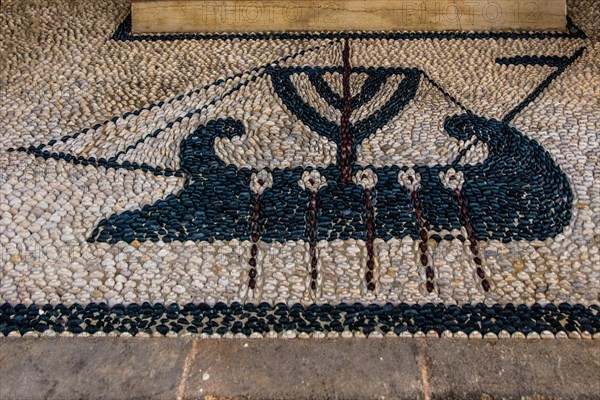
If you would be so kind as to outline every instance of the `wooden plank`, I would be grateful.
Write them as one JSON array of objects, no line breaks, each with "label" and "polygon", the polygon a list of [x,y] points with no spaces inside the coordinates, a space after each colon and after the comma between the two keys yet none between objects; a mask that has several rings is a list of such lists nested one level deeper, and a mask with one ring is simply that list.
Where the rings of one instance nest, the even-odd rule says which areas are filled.
[{"label": "wooden plank", "polygon": [[425,31],[458,30],[475,31],[522,30],[566,30],[566,0],[343,0],[337,1],[307,0],[132,0],[132,33],[260,32],[303,31],[400,31],[408,30]]}]

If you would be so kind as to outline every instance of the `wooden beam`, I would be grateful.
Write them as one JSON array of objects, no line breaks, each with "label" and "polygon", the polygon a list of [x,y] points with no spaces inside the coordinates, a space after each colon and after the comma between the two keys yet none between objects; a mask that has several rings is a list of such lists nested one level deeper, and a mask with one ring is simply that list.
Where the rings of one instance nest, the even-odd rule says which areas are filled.
[{"label": "wooden beam", "polygon": [[132,0],[132,33],[166,33],[298,31],[400,31],[406,30],[425,31],[458,30],[477,31],[520,30],[553,30],[564,31],[566,27],[566,0],[342,0],[336,1],[316,0]]}]

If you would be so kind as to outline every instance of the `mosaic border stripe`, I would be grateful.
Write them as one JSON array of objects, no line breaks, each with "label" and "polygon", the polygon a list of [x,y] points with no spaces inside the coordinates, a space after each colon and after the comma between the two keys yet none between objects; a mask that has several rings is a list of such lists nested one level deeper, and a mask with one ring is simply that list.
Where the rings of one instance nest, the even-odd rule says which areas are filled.
[{"label": "mosaic border stripe", "polygon": [[422,32],[407,31],[403,32],[287,32],[261,33],[247,33],[175,34],[149,34],[135,35],[131,33],[131,14],[128,14],[112,35],[112,39],[118,41],[163,41],[186,40],[231,40],[235,39],[246,40],[268,40],[285,39],[289,40],[308,39],[379,39],[406,40],[437,39],[541,39],[559,38],[584,39],[588,36],[572,22],[571,18],[567,15],[567,32],[558,32],[554,31],[544,32],[521,31],[517,32],[464,32],[456,31]]},{"label": "mosaic border stripe", "polygon": [[332,305],[288,305],[280,303],[273,306],[267,303],[230,304],[217,303],[213,306],[206,304],[166,305],[145,303],[141,304],[117,305],[110,307],[104,303],[83,305],[17,305],[13,306],[7,303],[0,305],[0,331],[3,336],[72,334],[97,335],[118,334],[141,335],[178,335],[187,334],[217,337],[293,337],[310,335],[314,337],[341,336],[426,336],[513,337],[598,337],[600,333],[600,306],[571,305],[567,303],[540,305],[477,305],[412,304],[364,305],[360,303]]}]

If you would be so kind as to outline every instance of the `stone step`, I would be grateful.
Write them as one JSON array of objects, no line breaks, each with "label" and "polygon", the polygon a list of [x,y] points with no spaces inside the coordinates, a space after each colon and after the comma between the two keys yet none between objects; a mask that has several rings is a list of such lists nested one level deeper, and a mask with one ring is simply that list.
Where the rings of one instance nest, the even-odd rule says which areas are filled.
[{"label": "stone step", "polygon": [[600,392],[600,346],[597,340],[558,340],[412,339],[390,338],[380,339],[268,340],[264,339],[236,340],[169,338],[136,338],[111,338],[0,339],[0,398],[8,400],[33,399],[154,399],[166,400],[219,399],[553,399],[595,399]]}]

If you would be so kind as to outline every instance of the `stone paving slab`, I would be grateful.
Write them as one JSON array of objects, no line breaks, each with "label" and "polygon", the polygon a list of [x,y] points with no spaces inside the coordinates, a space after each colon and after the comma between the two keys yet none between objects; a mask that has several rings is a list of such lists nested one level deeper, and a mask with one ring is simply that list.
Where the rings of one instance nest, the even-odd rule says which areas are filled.
[{"label": "stone paving slab", "polygon": [[0,399],[7,399],[142,399],[167,399],[174,398],[180,379],[185,358],[192,344],[191,340],[184,339],[146,340],[125,340],[109,338],[82,340],[67,338],[48,339],[2,340],[0,344]]},{"label": "stone paving slab", "polygon": [[359,339],[324,341],[237,341],[224,344],[216,341],[196,342],[196,352],[188,370],[185,397],[190,399],[201,398],[206,394],[228,397],[307,399],[314,398],[370,399],[375,398],[417,398],[422,390],[420,373],[418,366],[418,350],[414,341],[395,340],[369,341]]},{"label": "stone paving slab", "polygon": [[20,399],[280,399],[581,399],[600,399],[600,342],[594,340],[526,341],[512,340],[364,339],[310,340],[198,340],[160,338],[119,340],[112,338],[58,339],[4,339],[0,341],[0,399]]},{"label": "stone paving slab", "polygon": [[543,340],[514,341],[485,341],[474,343],[470,341],[454,341],[449,346],[447,341],[428,341],[423,350],[428,373],[432,399],[477,399],[487,397],[506,399],[516,398],[571,399],[600,398],[600,342],[564,340],[551,343]]}]

